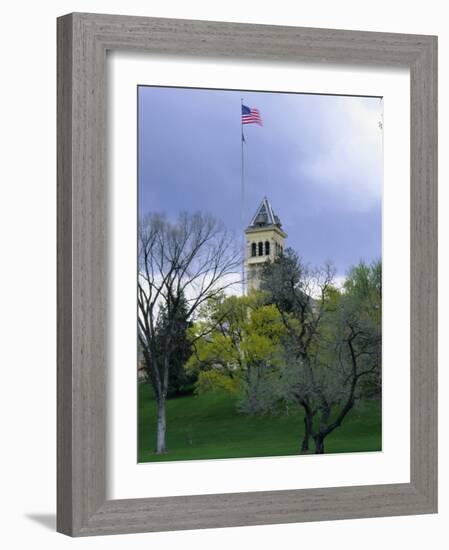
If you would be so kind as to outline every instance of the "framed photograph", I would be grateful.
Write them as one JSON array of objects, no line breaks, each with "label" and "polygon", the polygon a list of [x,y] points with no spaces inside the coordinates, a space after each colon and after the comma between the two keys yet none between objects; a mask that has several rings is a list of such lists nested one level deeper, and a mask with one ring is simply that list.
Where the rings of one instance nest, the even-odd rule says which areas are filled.
[{"label": "framed photograph", "polygon": [[437,38],[429,36],[70,13],[58,19],[58,531],[73,536],[205,528],[430,513],[437,509]]}]

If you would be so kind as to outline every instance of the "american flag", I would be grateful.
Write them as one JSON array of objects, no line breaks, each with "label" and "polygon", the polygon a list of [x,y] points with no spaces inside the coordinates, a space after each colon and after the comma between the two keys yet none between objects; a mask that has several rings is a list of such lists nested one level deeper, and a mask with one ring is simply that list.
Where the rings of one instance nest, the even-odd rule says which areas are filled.
[{"label": "american flag", "polygon": [[249,124],[256,123],[262,126],[262,120],[258,109],[256,108],[251,108],[247,106],[242,104],[242,124]]}]

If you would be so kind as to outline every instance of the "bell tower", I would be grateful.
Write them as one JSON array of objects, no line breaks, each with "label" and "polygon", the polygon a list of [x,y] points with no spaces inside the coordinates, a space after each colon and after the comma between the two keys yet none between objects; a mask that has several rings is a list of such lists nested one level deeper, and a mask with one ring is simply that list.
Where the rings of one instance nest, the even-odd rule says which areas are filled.
[{"label": "bell tower", "polygon": [[265,196],[245,231],[246,239],[246,253],[245,268],[247,283],[247,292],[258,289],[260,284],[260,274],[262,266],[267,260],[273,261],[283,253],[285,240],[287,235],[282,229],[279,217],[275,214],[271,205]]}]

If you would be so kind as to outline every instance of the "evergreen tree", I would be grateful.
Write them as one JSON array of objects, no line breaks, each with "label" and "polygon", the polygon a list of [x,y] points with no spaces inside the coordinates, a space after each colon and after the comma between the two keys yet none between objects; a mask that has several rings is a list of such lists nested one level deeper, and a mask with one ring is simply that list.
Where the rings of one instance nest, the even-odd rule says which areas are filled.
[{"label": "evergreen tree", "polygon": [[172,299],[168,299],[166,304],[163,305],[160,310],[156,327],[156,343],[159,357],[162,359],[166,352],[165,345],[169,331],[171,331],[169,354],[170,368],[168,375],[168,388],[167,397],[173,397],[193,393],[196,377],[195,373],[187,372],[184,367],[192,353],[191,346],[187,333],[188,329],[192,326],[192,322],[188,318],[188,306],[184,294],[181,293],[176,299],[177,303],[176,309],[171,306]]}]

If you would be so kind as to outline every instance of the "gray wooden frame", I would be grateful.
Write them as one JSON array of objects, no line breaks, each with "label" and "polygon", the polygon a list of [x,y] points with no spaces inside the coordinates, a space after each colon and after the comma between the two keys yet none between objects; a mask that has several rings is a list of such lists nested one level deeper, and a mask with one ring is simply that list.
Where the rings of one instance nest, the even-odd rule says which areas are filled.
[{"label": "gray wooden frame", "polygon": [[[430,513],[437,511],[437,37],[429,36],[239,24],[76,13],[58,18],[58,446],[57,531],[73,536],[204,528]],[[106,103],[105,55],[108,49],[218,57],[407,66],[411,73],[411,448],[411,483],[333,488],[118,500],[106,500],[106,404],[107,348],[106,344],[107,300],[107,252]]]}]

